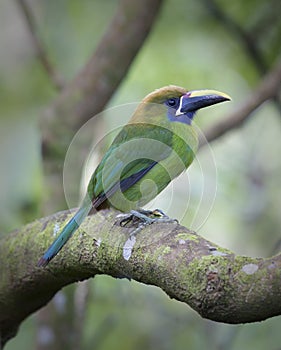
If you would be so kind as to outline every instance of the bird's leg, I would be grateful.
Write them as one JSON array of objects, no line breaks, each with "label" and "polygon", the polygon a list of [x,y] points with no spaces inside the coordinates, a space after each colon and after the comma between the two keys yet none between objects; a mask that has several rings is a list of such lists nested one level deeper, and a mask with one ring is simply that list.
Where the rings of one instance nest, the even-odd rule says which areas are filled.
[{"label": "bird's leg", "polygon": [[150,224],[157,222],[169,222],[167,223],[174,222],[179,222],[175,219],[173,219],[167,216],[162,210],[158,209],[150,210],[145,210],[142,209],[138,210],[131,210],[131,215],[135,217],[149,225]]},{"label": "bird's leg", "polygon": [[139,210],[131,210],[130,213],[118,215],[119,219],[121,216],[122,220],[120,222],[120,226],[126,226],[129,222],[133,223],[131,224],[138,223],[138,229],[141,225],[141,228],[148,225],[158,222],[174,223],[178,223],[177,219],[172,219],[165,214],[164,212],[159,209],[151,210],[137,209]]}]

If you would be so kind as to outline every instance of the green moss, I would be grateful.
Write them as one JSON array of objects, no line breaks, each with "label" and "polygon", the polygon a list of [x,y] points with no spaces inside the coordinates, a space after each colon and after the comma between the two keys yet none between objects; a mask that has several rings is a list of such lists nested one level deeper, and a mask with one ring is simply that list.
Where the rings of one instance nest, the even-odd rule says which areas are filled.
[{"label": "green moss", "polygon": [[171,248],[169,246],[165,247],[162,251],[162,254],[167,254],[171,252]]},{"label": "green moss", "polygon": [[152,261],[158,261],[159,266],[161,265],[160,262],[162,257],[165,255],[169,254],[171,252],[171,248],[170,247],[166,247],[160,246],[159,248],[153,251],[151,251],[149,250],[146,254],[148,259]]},{"label": "green moss", "polygon": [[175,236],[176,239],[178,240],[182,239],[183,240],[187,240],[192,241],[199,242],[200,239],[198,235],[192,233],[186,232],[182,233],[180,233]]},{"label": "green moss", "polygon": [[206,289],[208,282],[208,276],[210,272],[217,273],[221,275],[223,274],[226,280],[227,279],[227,275],[229,264],[229,260],[223,257],[219,257],[210,255],[207,255],[202,257],[202,255],[199,259],[195,259],[189,264],[187,274],[188,272],[189,286],[190,290],[193,295],[200,295],[200,291]]},{"label": "green moss", "polygon": [[260,280],[264,278],[267,279],[267,276],[268,272],[266,268],[260,268],[259,266],[258,259],[247,258],[245,257],[237,256],[235,260],[236,264],[237,272],[237,279],[244,285],[248,285],[256,281]]}]

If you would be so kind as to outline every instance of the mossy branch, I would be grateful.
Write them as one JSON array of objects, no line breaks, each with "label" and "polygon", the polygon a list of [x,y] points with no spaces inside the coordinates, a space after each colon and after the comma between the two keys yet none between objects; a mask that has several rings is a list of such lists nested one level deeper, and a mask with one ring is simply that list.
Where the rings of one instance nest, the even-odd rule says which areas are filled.
[{"label": "mossy branch", "polygon": [[116,221],[116,211],[105,210],[87,218],[79,232],[75,234],[58,255],[46,268],[37,268],[37,262],[42,253],[53,240],[54,231],[60,228],[70,216],[66,210],[36,221],[10,234],[0,241],[0,264],[1,268],[0,291],[0,325],[2,345],[16,334],[18,326],[28,316],[43,306],[63,287],[71,283],[91,278],[98,274],[106,274],[118,278],[124,277],[159,287],[171,297],[187,304],[199,313],[202,317],[224,323],[240,323],[260,321],[281,314],[281,254],[268,259],[237,256],[232,252],[206,240],[197,234],[178,224],[154,224],[137,233],[135,242],[129,239],[130,228],[120,226]]}]

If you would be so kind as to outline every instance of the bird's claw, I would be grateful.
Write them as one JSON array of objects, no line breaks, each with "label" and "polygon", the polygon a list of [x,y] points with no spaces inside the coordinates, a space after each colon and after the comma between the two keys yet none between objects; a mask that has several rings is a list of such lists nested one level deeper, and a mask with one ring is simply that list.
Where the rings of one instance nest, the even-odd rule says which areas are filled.
[{"label": "bird's claw", "polygon": [[165,214],[164,212],[159,209],[151,210],[147,210],[142,209],[138,210],[131,210],[130,213],[125,214],[121,214],[116,217],[121,218],[122,218],[120,222],[119,221],[120,226],[125,227],[130,221],[134,226],[134,224],[138,224],[138,228],[136,229],[141,229],[146,226],[157,222],[164,222],[169,223],[173,222],[174,223],[178,223],[178,220],[174,219],[172,219]]}]

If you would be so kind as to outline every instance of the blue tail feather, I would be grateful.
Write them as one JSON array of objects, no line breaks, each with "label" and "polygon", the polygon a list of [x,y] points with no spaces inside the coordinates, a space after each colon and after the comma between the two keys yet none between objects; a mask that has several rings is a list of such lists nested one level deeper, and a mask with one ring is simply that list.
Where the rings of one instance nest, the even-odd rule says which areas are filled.
[{"label": "blue tail feather", "polygon": [[91,203],[88,200],[85,204],[85,201],[84,203],[77,212],[64,227],[59,235],[54,241],[38,262],[38,266],[46,266],[50,261],[58,253],[68,240],[78,228],[81,224],[84,219],[88,214],[92,207]]}]

